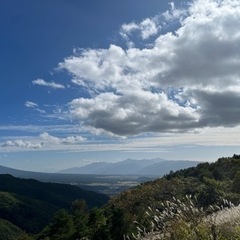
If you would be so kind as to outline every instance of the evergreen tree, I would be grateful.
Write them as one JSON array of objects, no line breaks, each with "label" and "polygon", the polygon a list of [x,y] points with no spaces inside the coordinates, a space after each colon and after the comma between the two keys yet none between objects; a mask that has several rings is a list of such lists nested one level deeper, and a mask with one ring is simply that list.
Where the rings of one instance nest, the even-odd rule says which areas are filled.
[{"label": "evergreen tree", "polygon": [[89,235],[89,229],[87,225],[88,224],[89,214],[86,202],[83,200],[77,200],[73,202],[72,207],[72,214],[73,220],[75,227],[76,230],[74,235],[74,239],[80,239]]}]

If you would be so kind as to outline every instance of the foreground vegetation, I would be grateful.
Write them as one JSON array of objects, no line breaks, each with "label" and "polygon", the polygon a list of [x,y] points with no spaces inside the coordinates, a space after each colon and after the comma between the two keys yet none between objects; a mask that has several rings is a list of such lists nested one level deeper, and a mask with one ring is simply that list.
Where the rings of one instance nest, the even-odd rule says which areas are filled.
[{"label": "foreground vegetation", "polygon": [[146,213],[151,220],[151,230],[147,230],[143,225],[136,226],[138,230],[137,234],[133,234],[133,238],[139,240],[151,240],[155,239],[164,240],[227,240],[229,239],[236,240],[240,239],[240,208],[232,205],[233,204],[223,199],[222,206],[210,206],[206,209],[197,207],[195,200],[188,196],[185,197],[187,198],[183,201],[173,198],[173,201],[167,201],[162,204],[162,210],[154,209],[153,211],[150,207]]},{"label": "foreground vegetation", "polygon": [[[232,206],[240,204],[240,155],[233,155],[233,157],[221,158],[217,161],[213,163],[201,163],[196,167],[186,169],[175,172],[171,172],[167,175],[160,179],[142,184],[129,190],[125,191],[118,196],[111,198],[109,202],[104,206],[99,208],[89,208],[85,201],[81,199],[74,201],[70,208],[62,208],[55,213],[48,224],[38,233],[30,236],[20,234],[20,239],[55,240],[92,239],[100,240],[143,239],[166,239],[179,240],[183,239],[190,240],[216,240],[239,239],[240,231],[240,211]],[[234,212],[230,210],[234,208]]]}]

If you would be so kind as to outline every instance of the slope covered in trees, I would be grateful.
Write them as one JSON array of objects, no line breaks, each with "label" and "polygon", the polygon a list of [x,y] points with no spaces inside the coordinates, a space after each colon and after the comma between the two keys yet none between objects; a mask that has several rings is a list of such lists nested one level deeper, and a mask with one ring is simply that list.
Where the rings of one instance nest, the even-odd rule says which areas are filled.
[{"label": "slope covered in trees", "polygon": [[196,206],[207,210],[210,205],[221,205],[224,198],[236,205],[240,203],[240,155],[233,155],[233,157],[223,158],[218,159],[216,162],[210,163],[200,163],[198,166],[175,172],[172,172],[160,179],[139,185],[133,189],[125,191],[117,197],[110,200],[109,205],[112,205],[121,209],[126,209],[126,215],[132,219],[132,222],[136,221],[141,225],[147,226],[149,223],[147,219],[146,212],[149,207],[152,209],[161,209],[162,203],[170,201],[174,198],[182,201],[186,195],[194,197],[196,200]]},{"label": "slope covered in trees", "polygon": [[24,235],[23,231],[21,229],[14,225],[10,222],[6,220],[0,218],[0,239],[9,240],[17,240],[15,239],[19,238]]},{"label": "slope covered in trees", "polygon": [[96,207],[100,207],[108,201],[108,197],[102,194],[99,194],[81,189],[77,187],[69,185],[49,183],[42,183],[38,181],[15,178],[10,175],[0,175],[0,214],[1,218],[6,219],[27,232],[37,233],[48,223],[55,212],[61,208],[69,208],[74,200],[79,199],[84,199],[90,208]]}]

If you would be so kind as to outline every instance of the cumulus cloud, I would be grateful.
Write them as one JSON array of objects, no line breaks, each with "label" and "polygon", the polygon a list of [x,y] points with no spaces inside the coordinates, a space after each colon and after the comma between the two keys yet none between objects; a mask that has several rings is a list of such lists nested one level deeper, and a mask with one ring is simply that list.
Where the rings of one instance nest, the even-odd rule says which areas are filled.
[{"label": "cumulus cloud", "polygon": [[62,142],[65,144],[78,144],[84,142],[86,139],[81,136],[69,136],[67,137],[62,139]]},{"label": "cumulus cloud", "polygon": [[108,132],[118,135],[134,135],[143,132],[168,131],[172,131],[196,126],[196,124],[198,117],[195,111],[189,107],[182,107],[172,101],[168,101],[166,94],[162,93],[153,93],[146,91],[134,91],[122,96],[119,96],[112,93],[103,93],[92,99],[86,99],[82,98],[73,100],[70,104],[72,116],[76,119],[82,119],[86,124],[98,129],[102,129]]},{"label": "cumulus cloud", "polygon": [[15,147],[20,148],[35,149],[39,149],[43,146],[42,145],[41,143],[32,143],[28,141],[25,141],[21,139],[19,139],[17,140],[12,141],[10,140],[6,141],[2,146],[3,147]]},{"label": "cumulus cloud", "polygon": [[53,136],[46,132],[45,132],[41,134],[40,133],[40,138],[45,141],[51,143],[57,144],[60,143],[60,139],[57,137]]},{"label": "cumulus cloud", "polygon": [[67,70],[72,77],[72,82],[79,86],[88,89],[91,97],[74,99],[69,103],[70,111],[73,117],[85,126],[106,132],[110,134],[125,136],[139,134],[147,132],[181,132],[206,127],[231,127],[240,125],[239,97],[240,91],[240,31],[239,27],[240,17],[240,2],[232,0],[196,0],[184,11],[178,12],[172,4],[170,13],[165,13],[165,18],[169,21],[178,19],[179,27],[173,31],[161,34],[156,30],[161,27],[158,22],[151,19],[145,20],[140,24],[132,23],[123,25],[120,31],[122,35],[129,37],[135,31],[141,29],[143,39],[159,33],[150,46],[143,48],[130,47],[126,49],[112,44],[108,49],[87,49],[67,58],[59,64],[59,68]]},{"label": "cumulus cloud", "polygon": [[81,136],[70,136],[63,138],[61,138],[53,136],[46,132],[45,132],[41,134],[40,133],[40,137],[45,143],[56,144],[77,144],[81,143],[85,141],[85,140],[86,139]]},{"label": "cumulus cloud", "polygon": [[47,132],[43,132],[37,137],[27,137],[27,136],[23,139],[8,140],[0,145],[3,148],[7,150],[9,149],[18,151],[19,150],[28,150],[30,149],[35,150],[39,149],[44,150],[51,148],[52,149],[59,149],[63,150],[66,149],[67,144],[69,148],[70,145],[78,147],[77,146],[80,144],[85,142],[86,140],[85,138],[79,135],[72,135],[65,137],[57,137],[52,135]]},{"label": "cumulus cloud", "polygon": [[64,89],[65,87],[64,85],[53,82],[48,82],[42,79],[35,79],[37,80],[33,80],[32,83],[35,85],[37,85],[49,87],[55,89]]}]

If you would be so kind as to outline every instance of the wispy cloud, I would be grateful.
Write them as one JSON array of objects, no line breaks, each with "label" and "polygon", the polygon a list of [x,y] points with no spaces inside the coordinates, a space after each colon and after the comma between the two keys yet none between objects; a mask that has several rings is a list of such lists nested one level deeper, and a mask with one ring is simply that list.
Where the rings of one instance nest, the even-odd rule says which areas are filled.
[{"label": "wispy cloud", "polygon": [[137,23],[133,22],[125,24],[124,24],[121,26],[120,35],[127,40],[129,40],[132,34],[135,33],[139,33],[140,37],[144,40],[146,40],[152,36],[156,35],[161,28],[157,25],[157,21],[155,19],[147,18],[142,21],[143,22]]},{"label": "wispy cloud", "polygon": [[30,108],[34,108],[38,107],[38,104],[35,103],[30,101],[26,101],[25,104],[26,107]]},{"label": "wispy cloud", "polygon": [[[171,24],[175,22],[179,22],[180,23],[184,17],[186,17],[187,13],[186,9],[182,8],[176,8],[174,2],[170,2],[169,4],[170,8],[169,10],[153,17],[146,18],[140,22],[135,22],[125,23],[121,26],[119,34],[126,41],[129,48],[134,47],[136,42],[134,39],[136,36],[142,38],[140,39],[144,41],[149,39],[150,38],[155,37],[155,39],[158,37],[160,32],[164,29],[170,28]],[[151,43],[154,43],[154,39],[153,42]]]},{"label": "wispy cloud", "polygon": [[152,18],[144,21],[139,24],[133,23],[123,25],[121,31],[129,37],[136,30],[140,30],[143,38],[147,38],[154,34],[158,34],[150,46],[144,48],[130,47],[124,50],[121,46],[111,45],[106,49],[87,49],[78,54],[67,58],[59,64],[59,68],[66,69],[73,78],[74,83],[94,93],[91,98],[83,98],[73,99],[69,104],[71,116],[85,126],[110,134],[122,136],[136,135],[151,132],[177,132],[181,133],[203,128],[235,127],[240,125],[240,110],[239,106],[240,98],[240,70],[239,66],[240,62],[239,54],[240,50],[240,31],[238,25],[240,18],[240,2],[225,0],[218,1],[206,0],[196,0],[184,11],[178,12],[172,3],[170,12],[164,14],[169,23],[178,19],[179,26],[176,30],[162,34],[156,31],[162,25]]},{"label": "wispy cloud", "polygon": [[26,101],[25,103],[25,107],[33,109],[40,113],[46,114],[45,113],[47,112],[45,110],[38,108],[38,104],[31,101]]},{"label": "wispy cloud", "polygon": [[79,152],[109,151],[141,152],[149,153],[156,152],[164,152],[169,151],[170,148],[176,148],[176,146],[181,146],[181,148],[191,148],[195,146],[219,146],[224,147],[235,146],[240,146],[239,133],[240,127],[228,129],[220,127],[215,129],[209,128],[199,131],[198,133],[194,132],[183,133],[178,135],[171,133],[150,134],[141,138],[131,137],[124,139],[107,139],[103,140],[96,138],[90,141],[80,135],[71,135],[64,137],[56,137],[55,135],[44,132],[36,137],[27,137],[16,139],[10,139],[0,144],[1,152],[37,151],[56,151]]},{"label": "wispy cloud", "polygon": [[35,85],[37,85],[49,87],[55,89],[65,89],[65,86],[61,84],[53,82],[48,82],[42,79],[35,79],[37,80],[33,80],[32,83]]},{"label": "wispy cloud", "polygon": [[170,5],[170,9],[160,15],[159,14],[159,18],[163,17],[164,21],[162,23],[163,26],[170,22],[170,23],[176,20],[176,21],[180,22],[188,15],[188,11],[186,9],[182,8],[176,8],[174,2],[170,2],[169,5]]},{"label": "wispy cloud", "polygon": [[[35,135],[39,133],[44,132],[52,133],[57,132],[61,134],[67,134],[76,133],[80,133],[81,129],[80,130],[79,125],[69,124],[61,124],[55,125],[57,124],[49,125],[39,125],[35,124],[37,125],[0,125],[0,131],[23,132],[24,132],[30,135],[35,134]],[[2,135],[3,134],[1,134],[0,139]]]}]

